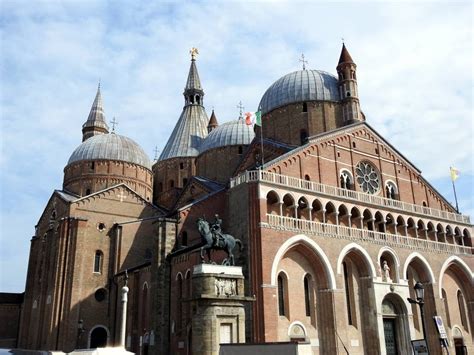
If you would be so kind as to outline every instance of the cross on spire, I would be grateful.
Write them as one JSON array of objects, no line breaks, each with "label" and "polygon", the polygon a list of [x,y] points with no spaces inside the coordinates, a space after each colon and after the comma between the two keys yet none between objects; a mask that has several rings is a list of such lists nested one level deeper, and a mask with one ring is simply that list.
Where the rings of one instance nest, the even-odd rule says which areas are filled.
[{"label": "cross on spire", "polygon": [[235,107],[239,108],[239,118],[240,118],[244,117],[242,116],[244,108],[244,107],[241,101],[239,101],[239,104]]},{"label": "cross on spire", "polygon": [[158,159],[158,154],[160,151],[157,146],[155,146],[154,153],[154,160],[157,161]]},{"label": "cross on spire", "polygon": [[118,121],[116,121],[115,117],[115,115],[111,121],[112,127],[112,132],[116,131],[115,130],[115,126],[118,125]]},{"label": "cross on spire", "polygon": [[298,60],[301,62],[302,62],[303,68],[303,70],[306,70],[305,64],[309,63],[307,62],[309,61],[305,60],[305,57],[303,53],[302,52],[301,59]]}]

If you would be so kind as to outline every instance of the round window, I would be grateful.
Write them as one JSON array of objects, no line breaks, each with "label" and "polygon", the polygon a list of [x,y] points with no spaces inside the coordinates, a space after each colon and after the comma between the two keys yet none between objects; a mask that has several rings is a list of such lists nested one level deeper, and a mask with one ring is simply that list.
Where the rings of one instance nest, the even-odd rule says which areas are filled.
[{"label": "round window", "polygon": [[102,223],[98,223],[97,228],[100,232],[104,231],[106,229],[106,225],[105,224],[101,222]]},{"label": "round window", "polygon": [[365,193],[372,194],[379,192],[380,188],[380,177],[378,172],[372,164],[368,162],[359,162],[357,165],[355,170],[356,174],[356,179],[358,184],[362,189]]},{"label": "round window", "polygon": [[95,293],[95,299],[99,302],[103,302],[101,301],[105,300],[107,292],[104,288],[99,288]]}]

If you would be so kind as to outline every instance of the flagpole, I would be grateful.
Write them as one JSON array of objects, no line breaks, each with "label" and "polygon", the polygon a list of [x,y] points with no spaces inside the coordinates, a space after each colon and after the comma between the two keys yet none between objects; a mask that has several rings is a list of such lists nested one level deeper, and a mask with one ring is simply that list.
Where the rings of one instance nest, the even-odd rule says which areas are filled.
[{"label": "flagpole", "polygon": [[458,214],[459,212],[459,210],[457,196],[455,186],[455,184],[453,180],[452,183],[454,194],[456,205],[456,210]]}]

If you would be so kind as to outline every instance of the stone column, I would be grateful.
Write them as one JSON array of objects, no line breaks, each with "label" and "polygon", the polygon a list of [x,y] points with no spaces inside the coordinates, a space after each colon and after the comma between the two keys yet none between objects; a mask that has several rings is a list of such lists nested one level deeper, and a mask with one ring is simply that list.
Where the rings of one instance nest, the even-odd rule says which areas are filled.
[{"label": "stone column", "polygon": [[119,346],[125,348],[126,331],[126,327],[127,305],[129,288],[125,285],[121,290],[122,298],[121,296],[122,310],[121,325],[119,342]]},{"label": "stone column", "polygon": [[245,343],[245,315],[244,304],[248,301],[253,301],[253,298],[245,297],[244,291],[244,279],[241,267],[206,264],[194,265],[192,280],[192,307],[194,311],[192,317],[192,342],[194,355],[219,355],[220,343],[230,342],[235,343]]}]

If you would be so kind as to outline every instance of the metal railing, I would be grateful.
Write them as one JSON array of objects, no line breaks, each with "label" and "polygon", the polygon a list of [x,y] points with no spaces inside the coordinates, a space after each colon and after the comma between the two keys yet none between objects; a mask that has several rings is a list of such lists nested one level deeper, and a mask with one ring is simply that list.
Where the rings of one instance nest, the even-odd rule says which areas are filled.
[{"label": "metal railing", "polygon": [[453,221],[470,224],[470,220],[469,216],[449,212],[395,200],[351,190],[344,189],[332,186],[310,181],[260,170],[255,170],[251,171],[247,171],[231,179],[230,186],[232,188],[243,183],[254,182],[260,181],[282,186],[313,192],[325,195],[338,197],[365,203],[404,211],[443,219]]},{"label": "metal railing", "polygon": [[347,239],[359,241],[370,241],[368,242],[384,245],[391,245],[397,247],[402,247],[410,249],[423,250],[432,252],[454,254],[472,254],[472,247],[438,242],[429,240],[367,230],[306,220],[276,215],[267,214],[267,222],[269,226],[290,231],[303,232],[309,234],[313,234],[327,236],[333,238]]}]

